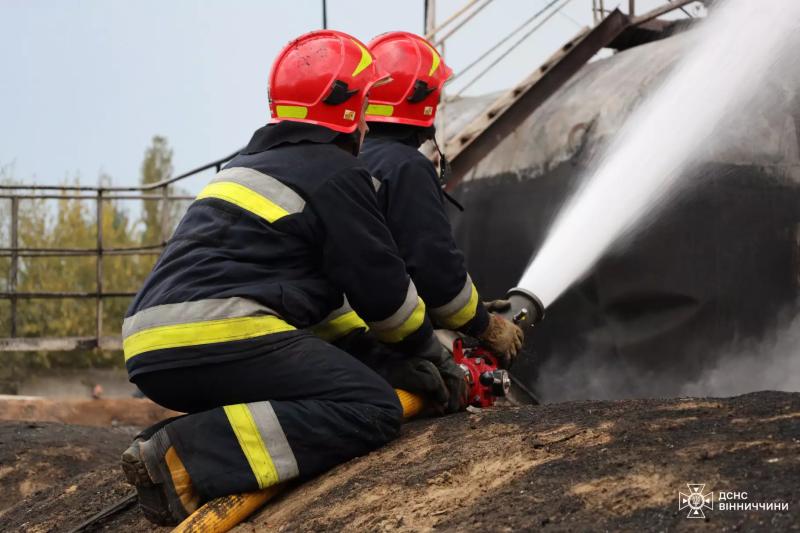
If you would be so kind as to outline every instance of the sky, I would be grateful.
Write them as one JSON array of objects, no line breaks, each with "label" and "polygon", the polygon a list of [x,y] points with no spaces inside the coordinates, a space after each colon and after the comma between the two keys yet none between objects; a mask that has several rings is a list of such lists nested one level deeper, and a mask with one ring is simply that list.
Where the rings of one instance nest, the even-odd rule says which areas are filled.
[{"label": "sky", "polygon": [[[0,9],[0,172],[24,183],[55,184],[75,180],[87,185],[96,185],[101,174],[109,175],[114,185],[136,185],[144,151],[153,135],[165,135],[174,151],[173,165],[177,174],[224,156],[245,145],[253,131],[268,121],[267,78],[272,60],[286,43],[302,33],[322,27],[321,0],[2,0]],[[481,94],[513,86],[592,20],[591,0],[562,0],[567,6],[464,94]],[[328,0],[328,27],[348,32],[365,41],[382,32],[393,30],[423,32],[423,0]],[[444,58],[457,72],[551,0],[494,0],[445,44]],[[466,0],[437,0],[436,19],[442,22]],[[639,13],[661,4],[665,0],[636,0]],[[452,93],[479,71],[482,65],[447,88]],[[184,185],[192,192],[199,190],[206,178]],[[617,4],[606,0],[607,9]]]}]

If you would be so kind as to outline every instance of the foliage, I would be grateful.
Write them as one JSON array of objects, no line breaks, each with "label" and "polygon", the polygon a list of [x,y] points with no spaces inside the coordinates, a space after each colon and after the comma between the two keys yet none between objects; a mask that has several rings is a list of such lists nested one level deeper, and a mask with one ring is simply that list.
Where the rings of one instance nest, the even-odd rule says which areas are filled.
[{"label": "foliage", "polygon": [[[93,249],[97,247],[97,201],[65,198],[55,200],[25,199],[19,201],[18,241],[21,248],[76,248]],[[18,337],[67,337],[94,336],[96,329],[96,304],[94,298],[41,298],[18,300],[16,325]],[[17,292],[72,292],[93,293],[97,291],[97,255],[70,256],[20,257],[18,265]],[[162,216],[160,202],[143,201],[140,219],[136,220],[115,200],[104,200],[101,205],[103,247],[128,248],[148,244],[160,244]],[[35,367],[66,366],[122,365],[121,353],[93,351],[87,352],[2,353],[5,367],[0,373],[0,382],[9,378],[9,368],[26,370]],[[135,292],[151,269],[156,255],[104,255],[102,261],[102,284],[104,292]],[[165,138],[156,136],[146,151],[141,170],[141,183],[146,184],[168,179],[172,172],[172,153]],[[103,299],[102,334],[118,336],[130,297]],[[3,247],[10,246],[10,200],[0,200],[0,241]],[[9,336],[11,327],[10,303],[0,299],[0,336]],[[0,257],[0,290],[7,291],[11,264],[9,257]],[[0,183],[15,184],[8,168],[0,169]],[[177,218],[177,214],[172,207],[166,221],[172,225]],[[101,183],[110,183],[109,176],[101,176]]]}]

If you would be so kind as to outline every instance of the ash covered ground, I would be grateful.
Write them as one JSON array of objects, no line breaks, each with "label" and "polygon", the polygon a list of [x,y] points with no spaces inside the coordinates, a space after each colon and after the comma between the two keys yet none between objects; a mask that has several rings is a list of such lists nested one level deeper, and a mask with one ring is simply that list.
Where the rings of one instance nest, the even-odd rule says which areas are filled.
[{"label": "ash covered ground", "polygon": [[[345,464],[320,477],[288,490],[235,530],[239,533],[258,531],[517,531],[521,530],[584,531],[614,530],[637,531],[792,531],[800,528],[800,393],[759,392],[722,400],[709,398],[576,402],[530,407],[506,407],[407,423],[400,439],[382,449]],[[135,431],[130,428],[90,428],[54,422],[0,422],[0,531],[67,531],[131,490],[123,481],[116,459]],[[689,492],[686,483],[705,483],[705,492],[714,491],[714,510],[704,509],[705,519],[686,519],[688,509],[678,510],[678,492]],[[148,524],[137,508],[131,508],[93,526],[89,531],[162,531]],[[745,503],[787,502],[788,511],[751,510],[719,511],[718,491],[747,492]]]}]

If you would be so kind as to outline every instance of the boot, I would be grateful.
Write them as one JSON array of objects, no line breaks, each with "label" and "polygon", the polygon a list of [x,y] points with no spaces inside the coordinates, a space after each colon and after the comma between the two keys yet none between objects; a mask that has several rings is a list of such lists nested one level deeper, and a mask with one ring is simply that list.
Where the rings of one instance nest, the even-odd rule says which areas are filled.
[{"label": "boot", "polygon": [[162,526],[176,526],[199,507],[199,496],[193,486],[189,475],[164,429],[159,429],[148,440],[138,436],[122,455],[122,467],[128,482],[136,488],[140,505],[145,516],[149,521]]}]

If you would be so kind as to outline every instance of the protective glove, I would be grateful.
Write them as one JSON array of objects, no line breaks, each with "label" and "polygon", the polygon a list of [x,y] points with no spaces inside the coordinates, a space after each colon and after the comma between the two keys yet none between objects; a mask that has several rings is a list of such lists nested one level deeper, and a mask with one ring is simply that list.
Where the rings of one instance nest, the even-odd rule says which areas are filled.
[{"label": "protective glove", "polygon": [[501,313],[507,311],[511,308],[511,304],[510,300],[504,299],[498,299],[494,300],[483,302],[484,308],[489,312]]},{"label": "protective glove", "polygon": [[394,388],[398,388],[425,397],[431,414],[440,414],[445,410],[450,396],[448,387],[437,369],[436,365],[423,357],[406,355],[398,352],[374,338],[368,331],[351,332],[333,343],[341,349],[351,354],[378,374]]},{"label": "protective glove", "polygon": [[439,342],[433,335],[423,350],[421,350],[419,356],[435,365],[449,392],[449,396],[444,406],[445,412],[450,413],[454,413],[460,411],[468,402],[468,397],[469,391],[465,372],[454,360],[452,356]]},{"label": "protective glove", "polygon": [[478,337],[487,348],[500,356],[502,367],[508,368],[522,346],[524,339],[524,334],[522,330],[512,322],[495,313],[489,313],[490,320],[487,329]]},{"label": "protective glove", "polygon": [[433,363],[420,357],[407,357],[403,358],[394,358],[386,360],[374,370],[380,375],[394,388],[402,389],[415,394],[420,395],[441,406],[447,405],[449,397],[449,391],[443,378]]}]

